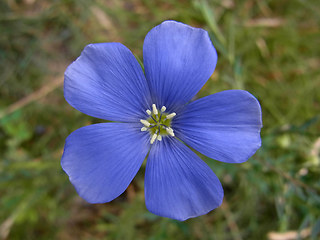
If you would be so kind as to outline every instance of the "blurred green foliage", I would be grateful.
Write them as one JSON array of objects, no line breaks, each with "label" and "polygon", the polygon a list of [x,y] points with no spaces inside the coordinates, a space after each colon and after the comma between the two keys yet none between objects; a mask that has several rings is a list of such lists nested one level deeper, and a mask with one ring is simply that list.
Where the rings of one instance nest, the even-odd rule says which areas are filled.
[{"label": "blurred green foliage", "polygon": [[[0,239],[146,239],[150,240],[173,239],[271,239],[276,235],[288,240],[288,230],[296,231],[297,239],[319,239],[320,225],[320,184],[319,180],[320,124],[320,30],[320,2],[316,0],[211,0],[169,0],[165,1],[133,0],[50,0],[2,0],[0,6]],[[220,179],[226,192],[223,205],[207,215],[181,222],[155,216],[146,210],[143,191],[144,167],[138,174],[126,192],[110,203],[90,206],[78,196],[59,165],[65,138],[74,130],[82,126],[101,121],[85,115],[70,107],[63,98],[62,81],[64,70],[80,53],[87,43],[117,41],[127,45],[141,60],[144,36],[152,27],[167,19],[172,19],[207,30],[218,52],[219,59],[216,71],[198,95],[203,96],[227,89],[246,89],[259,99],[263,112],[262,148],[245,164],[225,164],[203,157]]]}]

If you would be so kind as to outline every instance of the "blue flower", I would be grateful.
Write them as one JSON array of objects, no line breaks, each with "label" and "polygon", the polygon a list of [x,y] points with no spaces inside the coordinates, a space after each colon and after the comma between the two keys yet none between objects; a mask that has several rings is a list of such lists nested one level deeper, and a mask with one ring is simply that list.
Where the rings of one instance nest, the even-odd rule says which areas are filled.
[{"label": "blue flower", "polygon": [[260,132],[262,125],[260,106],[256,98],[246,91],[238,90],[224,91],[190,102],[213,73],[217,60],[217,54],[206,31],[173,21],[166,21],[151,30],[146,36],[143,47],[145,74],[131,51],[120,43],[107,43],[91,44],[85,47],[79,58],[68,67],[65,73],[64,92],[65,98],[71,106],[88,115],[114,122],[96,124],[80,128],[69,135],[66,141],[61,163],[64,170],[80,196],[90,203],[103,203],[111,201],[123,193],[137,173],[146,157],[147,161],[145,173],[145,200],[148,211],[161,216],[181,220],[205,214],[221,205],[223,198],[223,189],[216,175],[188,146],[211,158],[228,163],[242,163],[252,156],[261,145]]}]

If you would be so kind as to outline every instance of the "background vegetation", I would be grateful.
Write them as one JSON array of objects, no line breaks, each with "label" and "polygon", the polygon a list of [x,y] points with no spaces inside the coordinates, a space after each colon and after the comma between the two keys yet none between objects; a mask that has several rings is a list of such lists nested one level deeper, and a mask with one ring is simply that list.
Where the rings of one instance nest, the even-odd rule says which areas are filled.
[{"label": "background vegetation", "polygon": [[[302,0],[169,0],[165,1],[135,0],[0,0],[0,239],[146,239],[150,240],[173,239],[281,239],[319,239],[320,225],[320,184],[319,180],[320,122],[320,31],[320,0]],[[86,44],[97,42],[121,42],[130,48],[140,59],[144,37],[151,28],[167,19],[172,19],[206,29],[218,51],[219,61],[215,72],[198,96],[203,96],[227,89],[247,89],[259,99],[263,112],[262,148],[245,164],[225,164],[209,159],[205,159],[221,180],[225,193],[223,205],[218,209],[204,216],[182,222],[159,217],[147,212],[144,202],[144,167],[139,173],[125,193],[110,203],[91,206],[79,198],[59,164],[65,138],[73,131],[82,126],[102,121],[82,114],[68,105],[63,96],[63,71],[79,55]]]}]

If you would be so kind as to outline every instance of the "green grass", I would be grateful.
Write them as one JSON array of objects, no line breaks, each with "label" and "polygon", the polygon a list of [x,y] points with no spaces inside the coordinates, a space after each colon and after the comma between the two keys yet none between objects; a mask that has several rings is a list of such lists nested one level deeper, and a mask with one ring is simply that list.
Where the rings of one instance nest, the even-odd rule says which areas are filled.
[{"label": "green grass", "polygon": [[[291,230],[299,232],[307,228],[307,239],[318,239],[320,230],[320,161],[319,157],[320,109],[320,46],[320,1],[289,0],[240,0],[204,1],[170,0],[166,1],[132,0],[89,1],[81,0],[28,0],[5,0],[0,2],[0,122],[0,239],[146,239],[150,240],[173,239],[267,239],[270,232],[284,233]],[[228,89],[244,89],[250,91],[260,101],[263,113],[262,148],[245,164],[227,164],[204,158],[220,179],[225,191],[224,203],[221,207],[207,215],[181,222],[155,216],[147,211],[144,202],[144,167],[125,193],[110,203],[92,206],[80,199],[59,165],[65,138],[79,127],[100,121],[83,114],[74,109],[64,100],[62,87],[54,87],[40,96],[36,95],[38,90],[52,82],[60,79],[66,67],[78,56],[87,43],[119,41],[128,46],[141,60],[144,37],[150,29],[166,19],[172,19],[207,30],[218,52],[219,58],[215,72],[198,95],[199,97]],[[24,98],[23,104],[15,108],[11,105]]]}]

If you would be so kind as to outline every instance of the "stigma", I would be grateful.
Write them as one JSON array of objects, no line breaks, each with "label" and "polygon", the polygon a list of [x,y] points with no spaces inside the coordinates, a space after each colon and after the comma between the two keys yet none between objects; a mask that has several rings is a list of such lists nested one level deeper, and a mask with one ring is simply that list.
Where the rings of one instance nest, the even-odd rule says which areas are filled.
[{"label": "stigma", "polygon": [[157,104],[152,104],[151,109],[147,109],[146,112],[148,114],[148,118],[146,119],[140,119],[140,123],[143,125],[141,129],[141,131],[145,132],[148,131],[150,135],[150,144],[152,144],[156,141],[162,141],[162,138],[166,136],[174,137],[175,136],[174,131],[171,127],[171,123],[172,119],[177,115],[174,112],[170,113],[166,112],[167,108],[164,106],[158,109],[156,105]]}]

